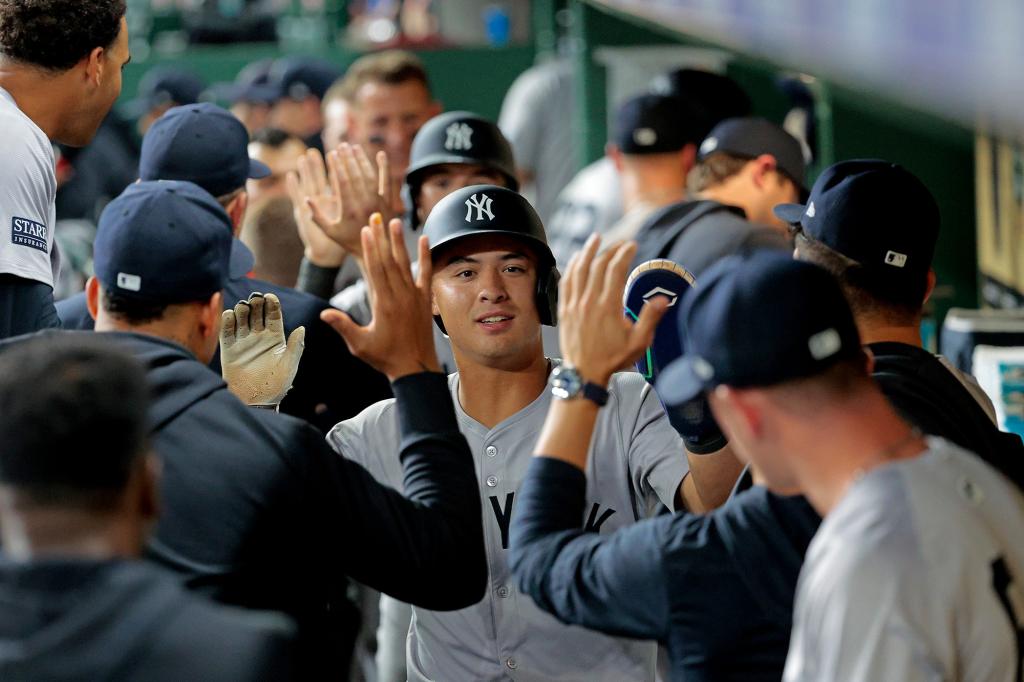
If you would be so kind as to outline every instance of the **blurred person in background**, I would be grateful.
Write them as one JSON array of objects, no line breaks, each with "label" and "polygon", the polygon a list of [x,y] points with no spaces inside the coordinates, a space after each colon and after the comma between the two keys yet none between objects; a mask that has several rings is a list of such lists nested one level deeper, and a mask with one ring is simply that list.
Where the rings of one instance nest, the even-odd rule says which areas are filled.
[{"label": "blurred person in background", "polygon": [[348,127],[349,123],[348,104],[344,96],[345,92],[344,78],[341,78],[332,85],[325,94],[322,101],[323,130],[322,135],[323,149],[328,151],[336,149],[342,143],[348,141]]},{"label": "blurred person in background", "polygon": [[[548,225],[552,246],[560,267],[566,267],[571,256],[579,251],[591,234],[605,235],[623,215],[624,210],[620,178],[610,157],[606,155],[582,169],[558,197],[554,214]],[[648,91],[679,98],[686,106],[686,125],[688,142],[695,147],[703,140],[715,125],[726,118],[749,115],[752,109],[750,99],[737,83],[727,76],[684,67],[654,78]]]},{"label": "blurred person in background", "polygon": [[249,63],[239,71],[233,82],[214,83],[205,95],[210,100],[226,102],[232,114],[242,122],[250,134],[268,126],[271,107],[275,98],[275,89],[269,85],[270,72],[274,62],[268,58]]},{"label": "blurred person in background", "polygon": [[197,103],[206,87],[201,78],[191,71],[174,66],[157,66],[146,72],[139,84],[135,98],[127,103],[122,109],[124,115],[136,120],[136,128],[140,137],[145,135],[151,125],[167,111],[173,107]]},{"label": "blurred person in background", "polygon": [[267,281],[282,287],[295,287],[304,250],[294,218],[292,201],[286,196],[270,196],[255,202],[248,211],[239,238],[253,253],[255,260],[252,273],[254,278]]},{"label": "blurred person in background", "polygon": [[306,153],[307,146],[298,136],[276,128],[264,128],[253,133],[248,148],[249,156],[270,168],[270,174],[266,177],[249,179],[246,184],[246,190],[253,204],[268,198],[287,197],[287,191],[285,180],[288,173],[297,170],[298,160]]},{"label": "blurred person in background", "polygon": [[666,258],[682,265],[697,278],[713,263],[724,256],[764,248],[792,248],[785,223],[772,212],[778,203],[791,203],[806,194],[805,181],[806,169],[800,143],[780,127],[762,118],[748,117],[727,119],[716,126],[700,145],[697,155],[697,164],[688,175],[688,198],[663,208],[653,214],[636,235],[638,247],[634,265],[651,259]]},{"label": "blurred person in background", "polygon": [[686,176],[696,161],[696,146],[687,139],[692,133],[686,130],[685,104],[680,99],[669,96],[647,93],[626,101],[617,113],[612,140],[607,144],[606,155],[611,158],[620,177],[624,214],[610,229],[606,238],[607,243],[632,240],[651,213],[664,206],[682,200],[685,195]]},{"label": "blurred person in background", "polygon": [[328,89],[341,75],[341,69],[325,60],[308,57],[284,57],[274,63],[269,73],[268,82],[273,89],[275,98],[270,110],[268,122],[270,126],[283,130],[299,137],[309,146],[323,151],[321,135],[324,125],[321,103]]},{"label": "blurred person in background", "polygon": [[393,201],[389,218],[404,211],[399,194],[409,163],[410,150],[415,136],[423,124],[442,110],[440,103],[434,100],[426,70],[419,58],[409,52],[385,51],[364,56],[350,66],[340,86],[342,98],[347,102],[348,125],[346,135],[349,142],[362,146],[369,157],[374,158],[376,151],[387,152]]}]

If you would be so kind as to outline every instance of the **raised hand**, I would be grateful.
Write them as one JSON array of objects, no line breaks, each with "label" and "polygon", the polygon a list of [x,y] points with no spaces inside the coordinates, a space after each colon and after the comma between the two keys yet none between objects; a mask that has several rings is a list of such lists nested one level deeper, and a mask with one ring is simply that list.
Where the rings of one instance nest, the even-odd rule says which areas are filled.
[{"label": "raised hand", "polygon": [[385,222],[391,217],[392,195],[387,154],[380,150],[376,157],[376,170],[360,146],[343,143],[327,156],[327,171],[323,186],[318,194],[306,197],[306,203],[316,224],[332,239],[357,258],[362,259],[361,229],[373,213],[380,213]]},{"label": "raised hand", "polygon": [[364,271],[371,299],[372,323],[362,328],[344,313],[334,309],[325,310],[320,316],[343,337],[351,353],[369,364],[393,381],[405,375],[427,371],[440,371],[434,345],[430,285],[432,270],[427,237],[421,236],[419,242],[419,274],[414,278],[402,235],[403,226],[400,220],[392,219],[386,232],[381,214],[375,213],[361,232]]},{"label": "raised hand", "polygon": [[298,161],[298,170],[289,172],[286,177],[286,186],[293,205],[293,212],[300,238],[304,246],[304,255],[307,260],[320,267],[338,267],[342,265],[347,254],[344,248],[327,235],[313,219],[313,212],[307,202],[307,197],[315,197],[326,204],[331,201],[328,185],[327,173],[323,157],[317,149],[309,149]]},{"label": "raised hand", "polygon": [[241,301],[231,310],[223,311],[220,337],[222,374],[230,391],[248,405],[276,406],[281,402],[292,385],[304,347],[305,328],[295,328],[286,343],[281,303],[276,295],[255,292],[245,301]]},{"label": "raised hand", "polygon": [[585,380],[605,386],[615,371],[639,358],[651,344],[657,324],[667,308],[667,301],[659,297],[645,305],[636,323],[631,322],[623,316],[622,299],[629,267],[636,251],[635,242],[614,244],[598,255],[601,239],[595,234],[572,259],[560,284],[558,324],[561,351],[565,361],[574,367]]}]

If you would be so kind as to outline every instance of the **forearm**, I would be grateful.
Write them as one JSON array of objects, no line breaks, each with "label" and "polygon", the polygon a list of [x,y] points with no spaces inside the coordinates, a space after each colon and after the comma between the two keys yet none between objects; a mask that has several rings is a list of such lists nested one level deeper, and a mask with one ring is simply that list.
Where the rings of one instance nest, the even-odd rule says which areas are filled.
[{"label": "forearm", "polygon": [[[532,462],[517,499],[510,537],[510,566],[521,590],[535,601],[538,606],[566,623],[577,624],[611,634],[641,638],[657,638],[663,635],[667,610],[664,606],[653,606],[640,596],[642,585],[650,595],[652,577],[660,571],[659,548],[650,548],[650,542],[642,536],[650,536],[654,528],[636,526],[605,536],[582,529],[582,521],[586,497],[586,478],[582,471],[564,460],[538,456]],[[637,555],[641,555],[643,566],[634,565]]]},{"label": "forearm", "polygon": [[425,520],[419,538],[410,538],[428,564],[419,567],[419,574],[414,582],[423,591],[417,600],[404,599],[413,603],[435,602],[430,608],[457,608],[477,602],[484,592],[487,572],[481,517],[480,496],[474,463],[465,438],[459,430],[447,379],[438,372],[423,372],[399,378],[392,385],[397,403],[401,436],[400,453],[404,474],[403,484],[406,498],[418,506]]}]

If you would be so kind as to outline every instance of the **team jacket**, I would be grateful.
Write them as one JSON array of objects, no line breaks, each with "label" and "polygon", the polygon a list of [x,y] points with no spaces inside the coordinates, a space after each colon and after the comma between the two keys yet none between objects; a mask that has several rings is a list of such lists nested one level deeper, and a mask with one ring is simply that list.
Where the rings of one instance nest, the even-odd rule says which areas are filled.
[{"label": "team jacket", "polygon": [[401,437],[397,449],[380,455],[401,458],[405,496],[376,482],[364,468],[333,453],[317,430],[286,415],[246,407],[230,393],[222,379],[175,343],[142,334],[111,332],[104,335],[140,360],[146,369],[153,401],[149,413],[151,442],[163,465],[160,491],[163,511],[148,549],[148,557],[177,573],[188,587],[224,603],[286,613],[298,623],[299,657],[307,672],[340,669],[336,653],[342,649],[337,619],[348,577],[409,602],[433,609],[456,609],[477,602],[483,594],[487,573],[474,466],[465,439],[459,432],[445,379],[439,372],[407,376],[392,384],[399,404]]},{"label": "team jacket", "polygon": [[[355,415],[368,406],[391,395],[386,378],[350,354],[342,338],[318,317],[320,312],[329,306],[326,301],[299,291],[252,278],[228,280],[223,291],[225,309],[232,308],[238,300],[247,299],[252,292],[273,293],[281,300],[287,335],[300,325],[306,328],[305,350],[293,387],[281,404],[281,411],[305,420],[321,428],[325,432],[338,421]],[[78,294],[57,303],[57,313],[64,329],[92,330],[94,322],[88,312],[84,294]],[[220,373],[219,352],[210,364],[215,373]]]},{"label": "team jacket", "polygon": [[9,682],[118,680],[122,682],[174,682],[178,680],[203,680],[207,682],[250,682],[292,679],[291,672],[294,629],[285,617],[219,606],[186,592],[171,574],[144,562],[47,559],[21,564],[0,558],[0,680]]}]

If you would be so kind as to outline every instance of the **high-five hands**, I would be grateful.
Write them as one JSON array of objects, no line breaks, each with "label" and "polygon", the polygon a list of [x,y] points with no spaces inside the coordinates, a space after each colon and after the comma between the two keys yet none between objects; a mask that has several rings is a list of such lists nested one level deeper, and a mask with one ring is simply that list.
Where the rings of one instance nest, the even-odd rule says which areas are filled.
[{"label": "high-five hands", "polygon": [[250,295],[248,301],[241,301],[231,310],[223,311],[220,337],[222,374],[231,392],[248,405],[278,406],[292,385],[304,347],[305,329],[301,327],[295,328],[286,342],[281,303],[275,294],[264,295],[257,292]]},{"label": "high-five hands", "polygon": [[389,166],[386,153],[380,150],[376,156],[376,170],[361,146],[344,143],[328,154],[326,176],[316,162],[316,153],[307,153],[304,164],[300,164],[299,171],[301,177],[304,165],[312,181],[304,184],[306,188],[316,191],[303,197],[304,205],[309,209],[313,220],[328,237],[358,259],[362,258],[361,230],[373,213],[380,213],[385,222],[392,216],[393,192],[389,174]]},{"label": "high-five hands", "polygon": [[344,339],[351,353],[369,364],[393,381],[405,375],[428,371],[440,371],[435,349],[432,325],[430,284],[432,272],[431,260],[427,238],[421,235],[419,242],[419,273],[414,279],[408,254],[405,247],[400,219],[391,220],[387,232],[381,215],[377,213],[370,218],[370,225],[362,228],[361,241],[365,274],[371,300],[372,323],[362,328],[341,311],[329,309],[321,313],[321,318],[335,329]]},{"label": "high-five hands", "polygon": [[293,214],[297,225],[299,236],[304,246],[304,255],[307,260],[320,267],[341,267],[347,254],[344,248],[325,233],[313,218],[313,212],[307,202],[307,197],[322,197],[324,202],[329,202],[332,195],[329,186],[326,167],[322,154],[316,149],[310,149],[298,160],[297,171],[290,171],[286,176],[286,185],[293,207]]},{"label": "high-five hands", "polygon": [[636,251],[635,242],[614,244],[599,255],[600,237],[594,234],[572,259],[560,284],[558,321],[561,352],[566,363],[576,368],[583,380],[605,386],[614,372],[638,359],[651,344],[657,324],[667,309],[668,302],[659,296],[645,305],[635,325],[623,316],[622,299],[629,268]]}]

